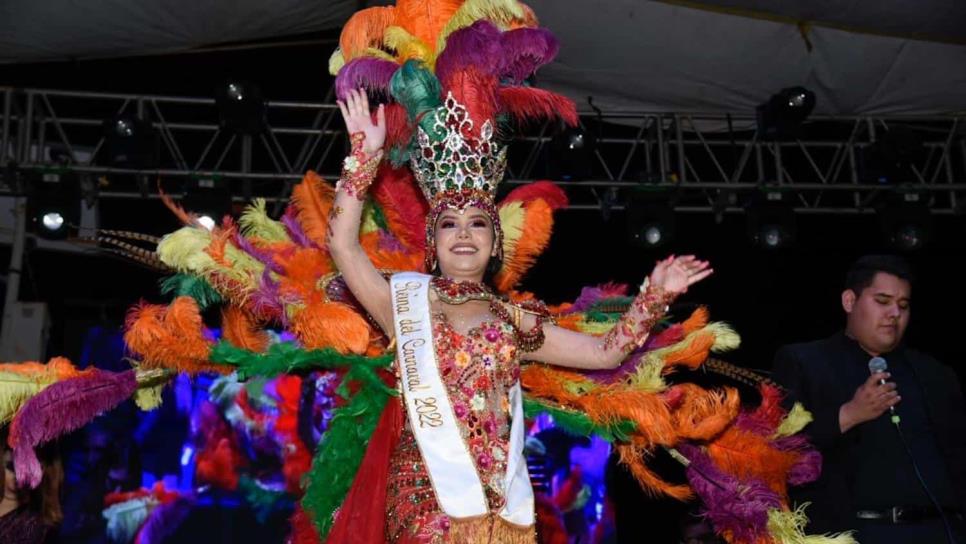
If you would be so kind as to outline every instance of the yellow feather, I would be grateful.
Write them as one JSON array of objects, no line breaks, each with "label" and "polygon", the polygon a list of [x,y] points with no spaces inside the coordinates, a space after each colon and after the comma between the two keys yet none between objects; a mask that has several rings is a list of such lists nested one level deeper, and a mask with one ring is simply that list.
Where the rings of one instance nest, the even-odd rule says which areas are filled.
[{"label": "yellow feather", "polygon": [[611,330],[614,326],[613,322],[599,321],[588,321],[582,318],[577,324],[578,330],[584,333],[599,336],[605,334]]},{"label": "yellow feather", "polygon": [[805,535],[804,529],[808,521],[804,511],[809,504],[805,503],[793,511],[783,511],[775,509],[769,511],[767,527],[771,537],[777,544],[858,544],[850,532],[828,535]]},{"label": "yellow feather", "polygon": [[363,56],[372,57],[384,60],[395,62],[397,60],[391,54],[387,52],[377,48],[368,48]]},{"label": "yellow feather", "polygon": [[342,53],[341,49],[337,48],[332,54],[329,59],[328,68],[330,75],[336,76],[341,69],[345,64],[345,59]]},{"label": "yellow feather", "polygon": [[800,431],[813,420],[812,414],[807,410],[800,403],[796,402],[776,430],[774,438],[780,438],[794,435]]},{"label": "yellow feather", "polygon": [[165,235],[159,243],[156,252],[163,263],[180,272],[188,272],[199,273],[203,270],[210,269],[216,265],[214,261],[205,251],[212,241],[210,232],[205,229],[194,227],[183,227],[175,232]]},{"label": "yellow feather", "polygon": [[503,247],[504,261],[514,254],[517,243],[522,236],[526,217],[526,212],[521,201],[514,201],[504,205],[499,208],[499,217],[504,236]]},{"label": "yellow feather", "polygon": [[383,39],[384,45],[390,49],[396,51],[396,62],[403,63],[408,60],[415,59],[427,62],[434,56],[428,45],[417,38],[404,29],[398,26],[391,26],[386,29]]},{"label": "yellow feather", "polygon": [[12,420],[22,405],[33,396],[40,392],[49,384],[34,378],[9,372],[0,372],[0,427]]},{"label": "yellow feather", "polygon": [[657,393],[665,391],[668,387],[663,378],[663,360],[648,353],[645,357],[643,364],[640,364],[630,378],[630,383],[635,390],[639,390],[650,393]]},{"label": "yellow feather", "polygon": [[291,241],[282,223],[271,219],[267,214],[265,198],[257,198],[245,210],[239,219],[239,224],[245,236],[255,236],[269,242],[289,242]]},{"label": "yellow feather", "polygon": [[715,340],[711,350],[718,353],[729,351],[736,349],[740,346],[741,339],[737,332],[724,322],[716,322],[708,325],[705,330],[710,330],[714,335]]},{"label": "yellow feather", "polygon": [[162,390],[165,384],[161,384],[153,387],[143,388],[138,388],[135,393],[134,398],[136,405],[143,411],[151,411],[161,406],[162,402]]},{"label": "yellow feather", "polygon": [[380,226],[376,223],[374,210],[371,203],[367,203],[363,211],[360,229],[360,234],[366,234],[378,231],[380,230]]},{"label": "yellow feather", "polygon": [[467,0],[453,15],[442,30],[437,40],[436,50],[438,55],[445,47],[446,39],[455,31],[468,26],[481,19],[487,19],[504,30],[510,27],[513,22],[526,18],[526,12],[519,2],[515,0]]}]

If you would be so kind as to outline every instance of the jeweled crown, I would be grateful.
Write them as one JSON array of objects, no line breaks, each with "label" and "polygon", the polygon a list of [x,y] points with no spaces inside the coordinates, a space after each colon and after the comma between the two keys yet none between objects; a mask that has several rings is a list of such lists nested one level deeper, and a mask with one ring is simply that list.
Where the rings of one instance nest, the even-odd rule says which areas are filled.
[{"label": "jeweled crown", "polygon": [[480,128],[478,137],[474,135],[474,122],[466,108],[448,93],[443,105],[435,111],[430,135],[420,126],[417,134],[418,152],[411,156],[411,168],[425,196],[430,203],[443,196],[474,195],[486,194],[490,200],[495,198],[497,185],[502,181],[506,166],[506,147],[495,142],[493,123],[488,119]]}]

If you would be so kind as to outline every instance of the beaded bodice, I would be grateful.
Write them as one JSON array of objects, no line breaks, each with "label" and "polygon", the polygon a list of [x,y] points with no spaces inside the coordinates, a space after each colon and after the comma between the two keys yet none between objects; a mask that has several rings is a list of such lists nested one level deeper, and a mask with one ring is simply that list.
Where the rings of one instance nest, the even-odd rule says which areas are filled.
[{"label": "beaded bodice", "polygon": [[[479,474],[491,512],[498,512],[505,504],[503,484],[506,472],[510,429],[510,415],[509,390],[520,377],[519,351],[513,326],[498,319],[486,321],[462,334],[455,329],[441,312],[433,312],[433,337],[440,376],[446,387],[461,435]],[[395,543],[404,533],[419,542],[444,542],[449,525],[448,518],[439,510],[426,469],[407,423],[391,462],[388,501],[387,540]]]},{"label": "beaded bodice", "polygon": [[441,313],[434,316],[434,336],[437,360],[442,378],[447,387],[451,403],[469,452],[475,463],[492,509],[498,510],[502,506],[503,482],[506,470],[507,452],[510,424],[509,390],[519,377],[518,348],[515,344],[514,330],[512,326],[501,321],[488,321],[471,329],[464,335],[455,330]]}]

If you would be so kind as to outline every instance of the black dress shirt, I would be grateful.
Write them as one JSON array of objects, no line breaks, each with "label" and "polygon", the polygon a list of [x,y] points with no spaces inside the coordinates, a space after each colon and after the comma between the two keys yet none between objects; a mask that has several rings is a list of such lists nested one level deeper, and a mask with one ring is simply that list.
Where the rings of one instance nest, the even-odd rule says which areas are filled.
[{"label": "black dress shirt", "polygon": [[[838,410],[869,377],[868,363],[871,357],[842,332],[824,340],[782,347],[776,355],[773,378],[788,391],[788,402],[799,401],[814,415],[814,421],[804,430],[823,454],[823,471],[820,480],[791,492],[795,502],[812,502],[807,513],[811,521],[810,530],[816,532],[839,531],[855,527],[855,511],[862,509],[884,509],[896,506],[915,506],[930,507],[931,503],[919,482],[912,464],[888,411],[877,419],[857,425],[844,434],[839,429]],[[902,400],[896,408],[903,434],[929,488],[945,508],[962,509],[966,471],[966,410],[956,374],[928,356],[903,346],[884,356]]]}]

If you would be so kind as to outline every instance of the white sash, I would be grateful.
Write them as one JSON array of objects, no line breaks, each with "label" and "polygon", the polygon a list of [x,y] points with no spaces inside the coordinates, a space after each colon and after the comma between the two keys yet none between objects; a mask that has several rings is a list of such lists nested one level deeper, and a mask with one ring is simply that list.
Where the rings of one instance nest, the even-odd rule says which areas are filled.
[{"label": "white sash", "polygon": [[[489,511],[480,477],[461,435],[446,389],[439,374],[433,342],[429,297],[430,276],[414,273],[400,273],[390,279],[398,359],[407,416],[441,508],[449,516],[456,519],[483,516]],[[506,504],[500,513],[501,517],[516,525],[529,526],[534,523],[534,499],[523,451],[524,439],[522,393],[518,382],[509,390],[512,418],[506,475],[504,481]]]}]

